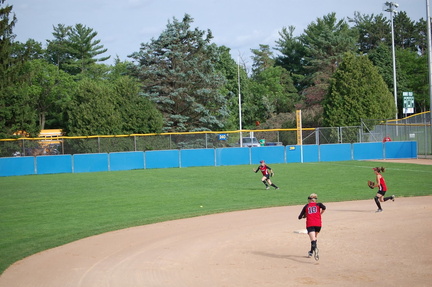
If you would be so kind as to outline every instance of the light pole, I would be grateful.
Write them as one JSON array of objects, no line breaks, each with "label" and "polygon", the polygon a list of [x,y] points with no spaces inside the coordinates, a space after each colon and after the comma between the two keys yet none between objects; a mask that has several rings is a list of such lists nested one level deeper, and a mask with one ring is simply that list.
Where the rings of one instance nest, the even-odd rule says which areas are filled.
[{"label": "light pole", "polygon": [[[430,6],[429,0],[426,0],[426,7],[427,37],[428,56],[429,80],[429,90],[430,104],[429,113],[430,111],[429,118],[432,125],[432,49],[431,28]],[[432,128],[431,126],[430,131],[432,134]],[[432,141],[431,144],[432,145]],[[432,150],[432,146],[431,147]]]},{"label": "light pole", "polygon": [[431,122],[432,120],[432,49],[431,28],[430,5],[429,0],[426,0],[426,10],[427,36],[428,58],[429,78],[429,90],[430,102],[430,106]]},{"label": "light pole", "polygon": [[240,139],[240,147],[242,147],[242,113],[241,98],[241,94],[240,77],[240,55],[238,58],[238,96],[239,114],[239,121]]},{"label": "light pole", "polygon": [[394,8],[398,8],[399,4],[392,2],[385,2],[385,4],[388,8],[384,11],[389,12],[390,12],[391,24],[392,44],[392,52],[393,68],[393,72],[394,92],[394,99],[395,103],[396,111],[395,119],[398,119],[398,113],[397,96],[397,92],[396,71],[396,58],[395,53],[394,34],[393,13],[394,13],[398,12]]}]

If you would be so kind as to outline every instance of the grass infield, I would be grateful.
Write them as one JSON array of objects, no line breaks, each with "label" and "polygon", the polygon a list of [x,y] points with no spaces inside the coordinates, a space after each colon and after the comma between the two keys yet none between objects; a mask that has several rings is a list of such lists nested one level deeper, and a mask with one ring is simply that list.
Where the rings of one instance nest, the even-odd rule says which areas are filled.
[{"label": "grass infield", "polygon": [[371,209],[376,209],[372,199],[376,191],[368,188],[366,183],[368,179],[375,181],[375,176],[371,168],[377,166],[385,166],[387,171],[383,174],[386,179],[390,195],[394,194],[399,197],[432,195],[432,166],[395,163],[383,163],[359,161],[348,161],[344,162],[325,162],[313,163],[269,164],[276,171],[272,181],[281,188],[266,190],[261,182],[261,172],[253,173],[252,169],[259,165],[157,169],[111,172],[0,177],[0,274],[13,263],[32,254],[86,237],[114,230],[164,221],[230,211],[269,207],[306,204],[306,196],[313,192],[317,193],[321,202],[332,202],[371,199]]}]

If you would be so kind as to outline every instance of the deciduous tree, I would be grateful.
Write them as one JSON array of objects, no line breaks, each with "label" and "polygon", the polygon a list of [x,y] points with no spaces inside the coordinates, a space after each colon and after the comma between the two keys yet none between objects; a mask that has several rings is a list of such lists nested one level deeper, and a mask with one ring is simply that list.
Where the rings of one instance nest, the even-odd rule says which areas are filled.
[{"label": "deciduous tree", "polygon": [[36,114],[38,126],[38,130],[46,128],[47,122],[50,128],[62,128],[61,111],[67,106],[76,85],[71,76],[64,72],[58,70],[57,66],[47,63],[45,60],[39,59],[24,62],[20,77],[22,81],[16,84],[16,94],[21,100],[21,107],[28,105]]},{"label": "deciduous tree", "polygon": [[287,70],[280,66],[275,66],[275,60],[271,51],[268,45],[260,45],[260,49],[252,49],[253,69],[251,90],[253,99],[252,104],[257,105],[255,119],[261,122],[270,118],[273,114],[277,114],[294,110],[294,105],[298,100],[298,95],[291,78]]},{"label": "deciduous tree", "polygon": [[225,98],[227,102],[227,108],[229,111],[229,115],[224,124],[226,130],[234,130],[239,129],[239,92],[248,94],[248,88],[250,80],[244,68],[232,58],[229,47],[224,46],[218,46],[218,60],[215,66],[215,70],[225,78],[225,84],[220,88],[220,92]]},{"label": "deciduous tree", "polygon": [[140,86],[136,79],[125,75],[127,63],[117,61],[107,79],[84,78],[77,82],[77,87],[70,103],[65,109],[66,115],[66,132],[70,135],[117,135],[161,132],[163,121],[161,114],[150,100],[142,95],[140,90]]}]

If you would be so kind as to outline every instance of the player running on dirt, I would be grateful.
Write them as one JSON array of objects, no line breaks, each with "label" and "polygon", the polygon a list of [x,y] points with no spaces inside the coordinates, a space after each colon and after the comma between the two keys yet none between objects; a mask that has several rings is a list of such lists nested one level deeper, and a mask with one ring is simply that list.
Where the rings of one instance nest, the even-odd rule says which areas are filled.
[{"label": "player running on dirt", "polygon": [[313,193],[308,197],[308,204],[305,205],[302,210],[298,217],[298,219],[306,218],[306,227],[311,243],[311,248],[308,254],[308,258],[314,256],[315,260],[319,260],[319,251],[317,247],[317,237],[319,232],[321,231],[322,223],[321,215],[323,214],[326,209],[325,205],[321,203],[317,203],[317,194]]}]

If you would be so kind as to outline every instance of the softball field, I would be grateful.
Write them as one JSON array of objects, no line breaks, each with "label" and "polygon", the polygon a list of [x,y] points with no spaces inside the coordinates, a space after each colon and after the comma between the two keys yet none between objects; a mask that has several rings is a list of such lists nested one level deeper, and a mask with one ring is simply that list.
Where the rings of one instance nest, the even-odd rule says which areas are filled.
[{"label": "softball field", "polygon": [[120,230],[87,238],[33,255],[10,266],[0,277],[0,287],[29,286],[61,287],[130,286],[198,287],[207,286],[271,286],[403,286],[429,286],[432,281],[432,196],[399,198],[383,203],[384,213],[375,213],[376,207],[371,195],[370,200],[333,203],[323,202],[328,208],[323,215],[323,228],[318,238],[318,247],[320,251],[320,261],[306,257],[310,244],[307,234],[295,232],[305,228],[305,221],[296,219],[302,209],[302,205],[251,210],[218,214],[165,222]]}]

